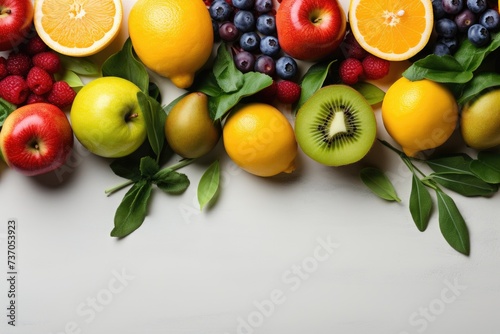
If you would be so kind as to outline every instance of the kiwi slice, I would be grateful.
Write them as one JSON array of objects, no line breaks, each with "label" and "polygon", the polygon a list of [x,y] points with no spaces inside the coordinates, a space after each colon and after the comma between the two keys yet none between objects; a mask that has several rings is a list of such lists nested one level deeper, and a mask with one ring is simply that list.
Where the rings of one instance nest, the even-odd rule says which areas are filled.
[{"label": "kiwi slice", "polygon": [[316,92],[298,109],[295,124],[295,132],[297,141],[303,152],[315,161],[328,166],[341,166],[356,162],[363,158],[370,150],[375,140],[377,132],[377,124],[373,109],[363,96],[350,86],[338,84],[323,87]]}]

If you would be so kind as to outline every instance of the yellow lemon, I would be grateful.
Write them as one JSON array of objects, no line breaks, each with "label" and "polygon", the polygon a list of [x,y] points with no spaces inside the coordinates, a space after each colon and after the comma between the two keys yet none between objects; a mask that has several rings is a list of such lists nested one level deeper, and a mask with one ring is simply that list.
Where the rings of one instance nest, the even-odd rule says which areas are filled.
[{"label": "yellow lemon", "polygon": [[133,6],[129,14],[128,25],[130,38],[134,49],[141,61],[151,70],[170,79],[178,88],[187,88],[192,84],[195,74],[208,60],[212,51],[214,37],[210,15],[203,1],[199,0],[138,0]]},{"label": "yellow lemon", "polygon": [[382,117],[384,126],[389,134],[403,149],[408,156],[414,156],[420,151],[436,148],[449,139],[456,127],[458,119],[458,106],[454,97],[444,86],[430,80],[410,81],[403,76],[389,87],[382,103]]},{"label": "yellow lemon", "polygon": [[282,172],[289,173],[295,170],[295,158],[297,154],[297,145],[293,129],[286,117],[277,109],[270,105],[262,103],[253,103],[241,107],[233,112],[229,117],[223,127],[223,141],[226,152],[236,165],[248,172],[255,175],[265,177],[273,176]]}]

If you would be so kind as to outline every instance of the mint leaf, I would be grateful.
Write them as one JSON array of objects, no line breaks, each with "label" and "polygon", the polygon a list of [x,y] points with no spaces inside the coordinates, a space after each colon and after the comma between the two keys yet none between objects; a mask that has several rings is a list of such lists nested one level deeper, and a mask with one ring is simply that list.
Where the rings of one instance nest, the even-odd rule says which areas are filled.
[{"label": "mint leaf", "polygon": [[500,47],[500,33],[495,33],[491,35],[491,42],[487,46],[481,47],[476,47],[467,39],[462,40],[460,45],[457,51],[455,52],[454,57],[455,60],[462,65],[464,71],[469,71],[473,72],[479,68],[486,56]]},{"label": "mint leaf", "polygon": [[156,184],[158,188],[169,194],[178,194],[186,190],[190,184],[188,177],[184,174],[176,172],[169,168],[164,168],[155,174],[152,179],[153,183]]},{"label": "mint leaf", "polygon": [[100,74],[99,67],[88,57],[73,57],[65,55],[58,53],[59,58],[61,62],[62,67],[66,70],[68,70],[80,75],[91,76],[99,76]]},{"label": "mint leaf", "polygon": [[140,182],[134,183],[130,189],[128,190],[116,211],[114,219],[114,227],[111,232],[111,236],[121,238],[127,236],[141,226],[147,214],[147,209],[152,190],[151,183],[145,180],[141,180]]},{"label": "mint leaf", "polygon": [[315,64],[311,66],[302,78],[300,83],[301,89],[301,94],[298,102],[295,109],[295,112],[318,90],[322,87],[328,75],[331,66],[336,60],[328,62],[320,62]]},{"label": "mint leaf", "polygon": [[473,159],[468,155],[464,153],[460,154],[442,157],[430,159],[426,160],[426,162],[431,169],[435,172],[442,173],[446,173],[450,172],[455,173],[460,173],[471,174],[470,164]]},{"label": "mint leaf", "polygon": [[440,190],[436,190],[438,202],[439,224],[441,232],[447,242],[457,251],[465,255],[469,255],[470,251],[470,243],[468,230],[465,221],[452,198]]},{"label": "mint leaf", "polygon": [[480,95],[481,92],[486,89],[498,86],[500,86],[500,74],[491,72],[485,72],[476,74],[472,80],[466,84],[460,96],[457,100],[458,105],[464,105],[468,102]]},{"label": "mint leaf", "polygon": [[225,93],[229,93],[234,92],[242,88],[243,82],[243,73],[237,69],[227,45],[225,43],[221,43],[218,48],[217,56],[214,63],[213,68],[213,72],[217,81],[218,85]]},{"label": "mint leaf", "polygon": [[471,174],[456,173],[450,172],[445,172],[441,173],[433,173],[429,175],[430,178],[444,187],[455,192],[467,197],[484,196],[489,196],[495,193],[498,189],[497,185],[490,184]]},{"label": "mint leaf", "polygon": [[103,76],[117,76],[129,80],[135,84],[146,94],[148,94],[149,86],[149,75],[145,66],[136,58],[130,38],[128,37],[121,50],[108,58],[103,64],[102,69]]},{"label": "mint leaf", "polygon": [[205,70],[199,72],[196,76],[193,84],[189,87],[189,91],[194,92],[202,92],[209,96],[215,97],[220,95],[224,92],[219,86],[213,71],[209,70]]},{"label": "mint leaf", "polygon": [[489,152],[482,151],[478,153],[477,160],[472,161],[470,164],[471,171],[477,176],[486,182],[494,184],[500,184],[500,154]]},{"label": "mint leaf", "polygon": [[140,172],[142,177],[146,179],[148,179],[153,178],[155,174],[159,171],[159,166],[157,162],[155,160],[148,156],[141,158],[140,163]]},{"label": "mint leaf", "polygon": [[375,194],[381,198],[390,201],[394,201],[401,202],[392,184],[388,178],[380,169],[373,167],[366,167],[361,170],[360,175],[361,179],[366,186]]},{"label": "mint leaf", "polygon": [[141,178],[141,173],[138,162],[129,156],[120,158],[113,161],[110,165],[111,170],[118,176],[131,180],[135,182],[139,181]]},{"label": "mint leaf", "polygon": [[199,204],[201,210],[214,198],[218,191],[220,182],[220,171],[219,160],[215,160],[209,167],[202,176],[199,183],[197,191],[197,195]]},{"label": "mint leaf", "polygon": [[76,73],[71,70],[65,69],[64,71],[56,73],[54,77],[56,81],[63,81],[67,82],[70,87],[75,88],[80,88],[84,86],[84,85],[81,79]]},{"label": "mint leaf", "polygon": [[147,133],[148,140],[154,153],[156,154],[157,158],[159,157],[165,141],[164,130],[164,126],[166,115],[163,110],[160,104],[153,98],[147,95],[142,92],[138,92],[137,97],[146,123]]},{"label": "mint leaf", "polygon": [[2,127],[5,120],[10,113],[17,109],[17,106],[8,102],[1,98],[0,99],[0,128]]},{"label": "mint leaf", "polygon": [[430,194],[427,188],[421,180],[414,173],[412,176],[412,184],[409,203],[409,209],[414,222],[418,229],[422,232],[426,230],[429,221],[433,206],[432,199]]},{"label": "mint leaf", "polygon": [[471,80],[473,76],[472,71],[465,70],[461,63],[452,56],[448,55],[444,56],[438,56],[434,54],[430,54],[424,58],[418,60],[411,65],[408,69],[403,72],[403,76],[412,81],[427,79],[437,82],[444,83],[465,83]]},{"label": "mint leaf", "polygon": [[374,105],[378,103],[382,102],[385,95],[385,92],[376,86],[370,83],[366,82],[359,82],[351,86],[355,89],[359,92],[360,92],[370,105]]}]

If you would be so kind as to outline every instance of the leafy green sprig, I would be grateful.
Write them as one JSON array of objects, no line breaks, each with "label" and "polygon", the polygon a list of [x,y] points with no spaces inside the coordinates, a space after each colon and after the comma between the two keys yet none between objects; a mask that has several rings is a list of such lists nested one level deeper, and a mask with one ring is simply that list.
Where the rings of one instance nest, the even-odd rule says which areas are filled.
[{"label": "leafy green sprig", "polygon": [[[437,199],[438,217],[441,233],[450,246],[464,255],[470,255],[470,240],[467,225],[455,202],[443,189],[444,188],[467,197],[490,197],[498,191],[500,184],[500,154],[489,152],[479,152],[476,159],[462,153],[436,158],[424,160],[408,156],[384,140],[379,140],[382,144],[398,154],[402,160],[412,173],[412,183],[409,201],[409,211],[418,230],[422,232],[426,230],[430,220],[434,205],[431,192],[435,193]],[[361,171],[361,179],[374,193],[385,200],[394,201],[399,201],[393,185],[384,173],[377,168],[367,167]],[[426,164],[433,171],[427,174],[417,167],[416,163]]]}]

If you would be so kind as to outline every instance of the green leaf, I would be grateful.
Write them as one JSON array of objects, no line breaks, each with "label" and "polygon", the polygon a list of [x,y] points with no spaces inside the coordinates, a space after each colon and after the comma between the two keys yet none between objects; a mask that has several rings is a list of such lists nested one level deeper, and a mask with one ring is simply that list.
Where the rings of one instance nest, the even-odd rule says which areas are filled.
[{"label": "green leaf", "polygon": [[453,155],[442,157],[425,160],[429,166],[434,172],[443,173],[451,172],[454,173],[460,173],[471,174],[470,163],[473,159],[468,155],[464,153]]},{"label": "green leaf", "polygon": [[390,201],[394,201],[401,202],[392,184],[388,178],[380,169],[373,167],[366,167],[361,170],[360,175],[361,179],[366,186],[374,193],[381,198]]},{"label": "green leaf", "polygon": [[74,72],[66,69],[62,72],[56,73],[54,76],[56,81],[63,81],[67,82],[70,87],[75,88],[80,88],[84,86],[84,84],[79,76]]},{"label": "green leaf", "polygon": [[486,182],[493,184],[500,184],[500,154],[491,152],[482,151],[478,153],[477,161],[476,159],[470,163],[470,167],[473,173],[481,179]]},{"label": "green leaf", "polygon": [[73,57],[65,55],[58,53],[59,58],[61,62],[62,66],[65,70],[68,70],[80,75],[91,76],[99,76],[100,74],[99,68],[97,64],[92,61],[89,57]]},{"label": "green leaf", "polygon": [[220,180],[220,169],[219,160],[215,160],[209,167],[202,176],[199,183],[197,191],[197,195],[199,204],[201,210],[212,200],[217,193],[219,188]]},{"label": "green leaf", "polygon": [[159,166],[157,162],[152,158],[148,156],[146,156],[140,159],[140,172],[142,177],[145,178],[150,179],[148,178],[153,178],[155,175],[159,170]]},{"label": "green leaf", "polygon": [[135,182],[139,181],[141,178],[141,172],[137,161],[128,156],[126,157],[120,158],[113,161],[110,165],[111,170],[118,176],[131,180]]},{"label": "green leaf", "polygon": [[385,92],[376,86],[370,83],[366,82],[359,82],[355,84],[352,87],[362,94],[370,105],[374,105],[378,103],[382,102],[385,95]]},{"label": "green leaf", "polygon": [[207,70],[200,71],[195,77],[193,84],[189,87],[189,91],[194,92],[202,92],[209,96],[215,97],[220,95],[224,93],[218,84],[215,76],[212,70],[206,69]]},{"label": "green leaf", "polygon": [[17,106],[8,102],[1,98],[0,99],[0,127],[2,127],[5,120],[10,113],[17,109]]},{"label": "green leaf", "polygon": [[135,84],[146,94],[148,94],[149,86],[149,75],[145,66],[136,58],[130,38],[128,37],[121,50],[108,58],[103,64],[102,69],[103,76],[117,76],[129,80]]},{"label": "green leaf", "polygon": [[440,190],[436,190],[438,203],[439,219],[439,224],[441,232],[445,239],[449,244],[452,247],[459,252],[465,255],[470,255],[470,246],[469,233],[465,221],[452,198]]},{"label": "green leaf", "polygon": [[209,97],[209,106],[210,116],[214,121],[220,120],[243,98],[252,95],[268,86],[272,84],[273,80],[269,75],[256,72],[248,72],[243,75],[243,85],[238,91],[221,95],[216,97]]},{"label": "green leaf", "polygon": [[470,174],[447,172],[443,172],[441,173],[433,173],[429,175],[430,178],[444,187],[455,192],[467,197],[484,196],[489,196],[498,191],[498,186],[487,183],[474,175]]},{"label": "green leaf", "polygon": [[121,238],[127,236],[141,226],[147,214],[147,209],[152,190],[151,183],[143,180],[133,184],[131,188],[128,190],[116,211],[114,219],[114,228],[111,232],[111,236]]},{"label": "green leaf", "polygon": [[458,105],[464,105],[475,98],[480,95],[480,93],[489,88],[500,86],[500,74],[491,72],[477,73],[474,78],[469,82],[465,86],[460,96],[457,100]]},{"label": "green leaf", "polygon": [[428,225],[433,206],[432,199],[430,194],[427,188],[417,175],[413,174],[412,179],[412,185],[409,202],[409,209],[414,222],[420,231],[425,231]]},{"label": "green leaf", "polygon": [[159,171],[154,175],[152,180],[155,185],[166,193],[171,194],[177,194],[181,193],[187,189],[190,184],[188,177],[184,174],[176,172],[169,168],[164,168]]},{"label": "green leaf", "polygon": [[243,82],[243,73],[237,69],[235,63],[227,45],[225,43],[221,43],[218,48],[217,56],[214,62],[213,69],[214,74],[219,87],[226,93],[229,93],[237,91],[242,88]]},{"label": "green leaf", "polygon": [[321,62],[313,64],[308,70],[302,78],[300,85],[301,87],[301,94],[298,102],[295,109],[295,113],[317,90],[318,90],[322,87],[328,75],[331,66],[336,60],[328,62]]},{"label": "green leaf", "polygon": [[454,57],[449,55],[443,56],[438,56],[434,54],[430,54],[424,58],[418,60],[411,65],[408,69],[403,72],[403,76],[412,81],[427,79],[443,83],[464,83],[469,81],[473,78],[473,73],[464,69],[461,63],[457,61]]},{"label": "green leaf", "polygon": [[153,150],[157,157],[159,157],[165,141],[164,130],[164,126],[166,115],[163,110],[160,104],[153,98],[147,95],[142,92],[138,92],[137,97],[146,123],[147,133],[148,140]]},{"label": "green leaf", "polygon": [[454,56],[455,60],[460,63],[465,71],[474,71],[478,69],[488,55],[495,50],[500,47],[500,33],[495,33],[491,35],[491,42],[487,46],[481,47],[476,47],[467,39],[462,40],[458,49],[455,53]]}]

